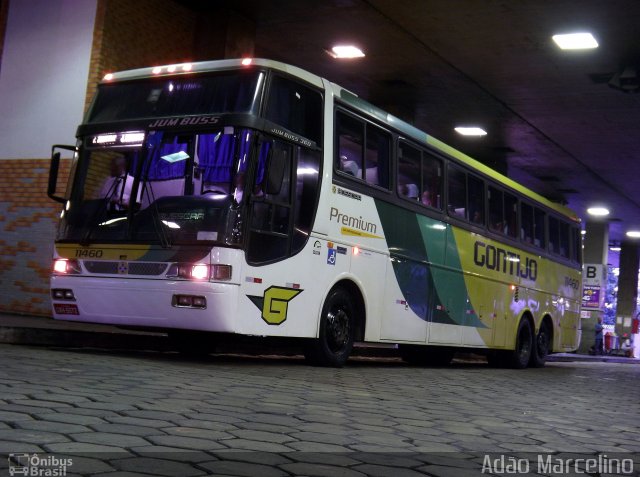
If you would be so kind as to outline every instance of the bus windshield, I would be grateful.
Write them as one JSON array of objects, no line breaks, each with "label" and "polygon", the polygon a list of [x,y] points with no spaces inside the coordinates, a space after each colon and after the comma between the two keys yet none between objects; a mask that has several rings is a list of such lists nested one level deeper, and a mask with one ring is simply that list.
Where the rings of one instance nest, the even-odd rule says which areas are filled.
[{"label": "bus windshield", "polygon": [[75,172],[74,186],[59,229],[58,239],[83,243],[102,242],[132,242],[159,243],[163,245],[215,242],[240,246],[242,241],[240,223],[241,211],[246,201],[245,184],[247,174],[252,173],[252,183],[259,187],[262,180],[269,144],[264,144],[257,156],[257,168],[249,168],[256,137],[255,131],[248,129],[235,129],[229,126],[204,133],[128,132],[95,135],[84,138]]},{"label": "bus windshield", "polygon": [[105,83],[101,84],[87,120],[88,123],[100,123],[132,119],[222,113],[258,113],[261,90],[264,82],[264,73],[259,71],[235,71],[219,73],[209,76],[162,77],[109,84]]}]

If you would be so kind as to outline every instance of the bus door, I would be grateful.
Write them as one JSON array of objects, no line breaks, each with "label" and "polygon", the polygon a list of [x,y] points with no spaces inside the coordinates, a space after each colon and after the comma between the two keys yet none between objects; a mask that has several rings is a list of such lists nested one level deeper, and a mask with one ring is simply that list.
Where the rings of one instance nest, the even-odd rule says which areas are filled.
[{"label": "bus door", "polygon": [[243,272],[239,319],[240,332],[249,334],[287,336],[312,335],[315,331],[315,316],[310,305],[311,297],[316,296],[315,287],[320,287],[321,283],[311,270],[318,265],[310,262],[318,257],[313,251],[322,246],[317,240],[310,239],[319,190],[321,151],[309,149],[263,135],[256,144],[251,165],[247,165],[244,192],[248,201],[247,217],[244,224],[246,265]]}]

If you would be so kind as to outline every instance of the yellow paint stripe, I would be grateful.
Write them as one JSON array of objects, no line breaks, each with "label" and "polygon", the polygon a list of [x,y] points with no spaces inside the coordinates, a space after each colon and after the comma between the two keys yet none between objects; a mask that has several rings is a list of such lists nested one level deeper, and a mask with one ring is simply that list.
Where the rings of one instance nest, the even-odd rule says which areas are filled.
[{"label": "yellow paint stripe", "polygon": [[373,238],[380,239],[384,237],[368,233],[354,229],[346,227],[342,227],[341,230],[341,234],[343,235],[352,236],[356,236],[366,238]]},{"label": "yellow paint stripe", "polygon": [[129,245],[125,246],[112,244],[82,246],[78,244],[56,244],[55,248],[59,256],[63,258],[91,258],[111,260],[119,260],[124,258],[127,260],[134,260],[139,259],[147,253],[150,247],[147,245]]}]

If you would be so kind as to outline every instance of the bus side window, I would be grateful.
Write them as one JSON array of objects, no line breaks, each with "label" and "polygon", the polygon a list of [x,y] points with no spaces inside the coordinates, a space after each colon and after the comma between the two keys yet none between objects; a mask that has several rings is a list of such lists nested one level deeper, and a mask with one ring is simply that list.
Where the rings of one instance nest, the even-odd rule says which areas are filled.
[{"label": "bus side window", "polygon": [[571,231],[572,235],[572,241],[573,245],[572,250],[572,260],[577,263],[581,263],[582,249],[582,237],[580,228],[576,227],[572,227]]},{"label": "bus side window", "polygon": [[530,244],[534,244],[534,221],[533,208],[530,204],[521,203],[521,238],[525,243]]},{"label": "bus side window", "polygon": [[541,248],[546,248],[545,235],[545,218],[546,214],[540,209],[536,208],[534,210],[534,245]]},{"label": "bus side window", "polygon": [[490,186],[488,190],[489,218],[489,229],[494,232],[499,233],[503,233],[505,224],[504,225],[503,200],[503,192],[500,190]]},{"label": "bus side window", "polygon": [[320,145],[322,134],[322,94],[298,82],[278,76],[273,76],[269,92],[269,99],[266,114],[266,118],[278,124],[295,133],[312,140]]},{"label": "bus side window", "polygon": [[420,192],[419,188],[421,173],[421,155],[419,150],[401,142],[400,147],[400,154],[398,160],[398,195],[409,200],[418,201],[420,197]]},{"label": "bus side window", "polygon": [[560,252],[559,235],[559,221],[553,217],[549,217],[549,251],[557,254]]},{"label": "bus side window", "polygon": [[391,137],[389,133],[371,124],[367,124],[366,129],[366,134],[365,179],[367,183],[383,187],[389,189],[389,173]]},{"label": "bus side window", "polygon": [[484,219],[485,211],[484,186],[484,181],[476,177],[469,174],[467,177],[467,187],[469,219],[472,223],[479,225],[483,225],[485,221]]},{"label": "bus side window", "polygon": [[568,223],[561,221],[559,225],[559,254],[566,258],[570,258],[570,228]]},{"label": "bus side window", "polygon": [[442,206],[441,202],[442,190],[442,162],[438,159],[423,151],[422,174],[422,184],[420,200],[423,205],[426,205],[440,209]]},{"label": "bus side window", "polygon": [[504,211],[505,233],[509,236],[513,238],[517,238],[518,234],[518,202],[516,197],[508,193],[504,193]]},{"label": "bus side window", "polygon": [[459,168],[449,163],[448,172],[448,199],[447,208],[449,215],[455,217],[463,219],[466,218],[466,174]]},{"label": "bus side window", "polygon": [[364,123],[352,117],[341,112],[337,112],[336,115],[337,150],[336,169],[357,178],[362,179],[363,161],[364,127]]}]

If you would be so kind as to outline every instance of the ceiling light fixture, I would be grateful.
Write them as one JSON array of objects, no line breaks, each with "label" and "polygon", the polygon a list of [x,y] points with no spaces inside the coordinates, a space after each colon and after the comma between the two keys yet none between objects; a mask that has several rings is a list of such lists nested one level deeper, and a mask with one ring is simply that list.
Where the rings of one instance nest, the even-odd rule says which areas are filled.
[{"label": "ceiling light fixture", "polygon": [[462,135],[467,136],[483,136],[487,135],[487,132],[483,129],[479,127],[454,127],[455,131]]},{"label": "ceiling light fixture", "polygon": [[359,48],[355,46],[351,45],[335,45],[328,53],[333,57],[339,59],[348,59],[364,57],[365,55],[363,51]]},{"label": "ceiling light fixture", "polygon": [[640,238],[640,231],[638,230],[634,230],[626,232],[626,236],[630,238]]},{"label": "ceiling light fixture", "polygon": [[610,211],[607,208],[603,207],[591,207],[587,209],[587,213],[592,216],[597,217],[603,217],[609,215]]},{"label": "ceiling light fixture", "polygon": [[621,251],[621,247],[617,246],[613,246],[609,248],[610,251],[615,252],[619,252]]},{"label": "ceiling light fixture", "polygon": [[598,43],[591,33],[585,32],[579,32],[581,33],[561,34],[557,34],[552,36],[553,41],[563,50],[591,49],[599,47]]}]

